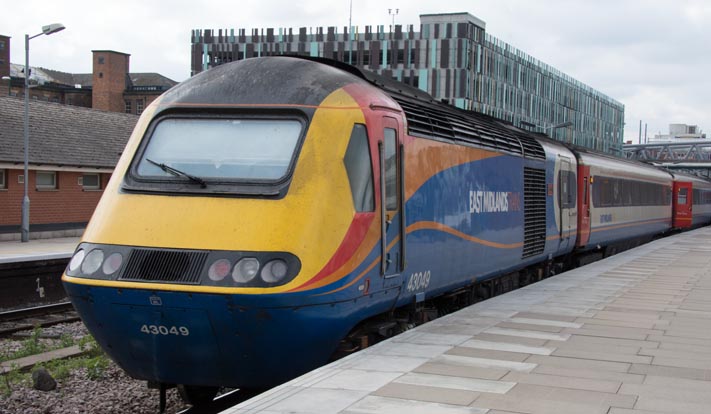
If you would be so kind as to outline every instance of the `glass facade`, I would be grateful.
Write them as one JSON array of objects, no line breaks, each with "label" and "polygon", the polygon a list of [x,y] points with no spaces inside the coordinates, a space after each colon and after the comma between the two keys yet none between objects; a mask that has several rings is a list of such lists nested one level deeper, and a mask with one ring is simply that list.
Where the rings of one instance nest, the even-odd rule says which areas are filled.
[{"label": "glass facade", "polygon": [[484,113],[512,123],[525,129],[544,133],[560,141],[619,155],[622,147],[624,119],[624,106],[619,102],[488,34],[484,22],[467,13],[421,15],[420,31],[415,31],[413,25],[388,27],[367,25],[362,33],[358,27],[344,27],[340,34],[336,27],[287,29],[252,29],[248,35],[246,30],[192,30],[192,75],[223,63],[254,57],[291,54],[330,58],[359,66],[426,91],[439,100],[444,100],[460,108]]}]

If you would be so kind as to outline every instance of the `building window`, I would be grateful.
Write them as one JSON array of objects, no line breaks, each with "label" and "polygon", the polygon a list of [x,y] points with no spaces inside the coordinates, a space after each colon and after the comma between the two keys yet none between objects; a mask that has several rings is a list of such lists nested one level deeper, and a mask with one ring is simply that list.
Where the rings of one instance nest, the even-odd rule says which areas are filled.
[{"label": "building window", "polygon": [[36,188],[44,190],[49,189],[56,189],[57,187],[56,172],[50,171],[37,171],[36,176]]},{"label": "building window", "polygon": [[132,105],[130,100],[125,100],[125,113],[129,114],[132,113]]},{"label": "building window", "polygon": [[0,41],[0,51],[3,51],[5,48],[5,41]]},{"label": "building window", "polygon": [[141,115],[143,111],[144,107],[144,103],[142,99],[140,99],[136,101],[136,113],[137,115]]},{"label": "building window", "polygon": [[98,64],[104,64],[104,60],[105,60],[104,56],[99,56],[98,59]]},{"label": "building window", "polygon": [[6,189],[7,187],[7,179],[6,170],[2,169],[0,169],[0,189]]},{"label": "building window", "polygon": [[97,190],[101,188],[101,182],[99,174],[83,174],[79,179],[79,183],[83,188],[85,190]]}]

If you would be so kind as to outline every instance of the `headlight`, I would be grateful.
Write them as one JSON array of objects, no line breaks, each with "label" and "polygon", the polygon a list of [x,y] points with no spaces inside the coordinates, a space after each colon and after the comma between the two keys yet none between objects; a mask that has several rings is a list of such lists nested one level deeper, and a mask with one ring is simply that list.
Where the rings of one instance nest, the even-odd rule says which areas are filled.
[{"label": "headlight", "polygon": [[231,276],[236,283],[248,283],[254,279],[258,272],[260,267],[259,261],[255,258],[243,258],[236,264]]},{"label": "headlight", "polygon": [[229,273],[231,268],[231,262],[226,259],[219,259],[212,263],[208,271],[208,275],[211,280],[216,281],[220,281],[224,279]]},{"label": "headlight", "polygon": [[280,259],[276,259],[266,263],[261,273],[261,277],[265,282],[270,283],[276,283],[282,280],[287,275],[288,269],[288,265],[284,260]]},{"label": "headlight", "polygon": [[101,266],[103,262],[104,258],[104,252],[100,249],[94,249],[87,255],[81,266],[81,271],[85,274],[90,275],[97,271]]},{"label": "headlight", "polygon": [[123,262],[123,256],[119,253],[111,253],[103,263],[102,270],[105,275],[111,275],[117,271],[121,266]]},{"label": "headlight", "polygon": [[79,269],[86,255],[86,254],[85,250],[81,249],[74,254],[69,263],[68,268],[69,271],[74,272]]}]

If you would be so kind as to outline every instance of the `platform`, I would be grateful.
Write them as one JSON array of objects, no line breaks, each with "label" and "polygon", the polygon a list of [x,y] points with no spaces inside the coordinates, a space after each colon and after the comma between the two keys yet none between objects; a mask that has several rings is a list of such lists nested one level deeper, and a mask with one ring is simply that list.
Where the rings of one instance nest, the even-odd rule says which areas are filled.
[{"label": "platform", "polygon": [[13,241],[4,241],[0,242],[0,263],[6,263],[30,261],[55,259],[70,258],[80,241],[80,237],[65,237],[63,238],[39,239],[32,239],[27,242]]},{"label": "platform", "polygon": [[270,413],[352,413],[405,414],[606,413],[610,414],[711,413],[711,228],[704,228],[657,241],[469,307],[429,323],[305,375],[228,410],[224,414]]}]

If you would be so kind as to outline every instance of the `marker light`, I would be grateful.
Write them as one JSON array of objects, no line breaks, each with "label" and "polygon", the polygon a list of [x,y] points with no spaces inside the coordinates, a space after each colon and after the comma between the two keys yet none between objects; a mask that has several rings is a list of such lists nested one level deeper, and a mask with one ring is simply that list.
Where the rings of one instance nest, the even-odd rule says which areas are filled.
[{"label": "marker light", "polygon": [[103,262],[104,258],[104,252],[100,249],[94,249],[89,253],[81,266],[81,270],[84,274],[88,275],[92,274],[98,270],[101,266]]},{"label": "marker light", "polygon": [[123,257],[120,253],[116,252],[111,254],[104,262],[102,268],[103,274],[110,275],[116,272],[120,268],[123,261]]},{"label": "marker light", "polygon": [[231,262],[226,259],[219,259],[212,263],[208,271],[208,275],[211,280],[216,281],[220,281],[224,279],[229,273],[231,268]]},{"label": "marker light", "polygon": [[85,250],[81,249],[80,248],[73,256],[69,263],[68,269],[72,272],[76,271],[80,266],[85,258],[86,254]]},{"label": "marker light", "polygon": [[247,283],[253,280],[259,271],[260,265],[259,261],[255,258],[244,258],[237,262],[232,273],[233,280],[237,283]]},{"label": "marker light", "polygon": [[270,283],[274,283],[278,282],[284,278],[287,274],[288,268],[287,264],[284,260],[280,259],[276,259],[266,263],[261,273],[261,277],[265,282]]}]

